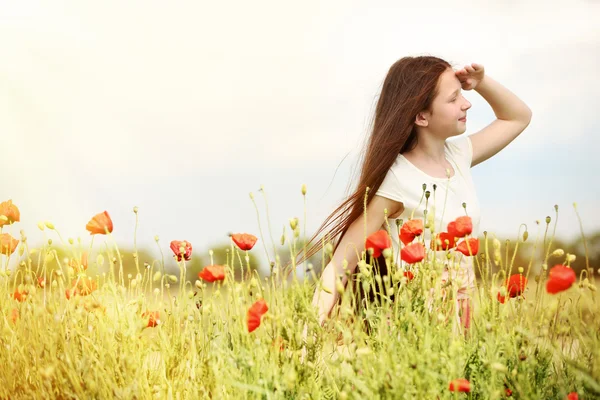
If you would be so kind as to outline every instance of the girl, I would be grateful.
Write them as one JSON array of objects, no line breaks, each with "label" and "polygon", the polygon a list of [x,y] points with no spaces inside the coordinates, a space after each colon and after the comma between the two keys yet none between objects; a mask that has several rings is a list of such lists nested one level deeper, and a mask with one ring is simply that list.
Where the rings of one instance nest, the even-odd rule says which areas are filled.
[{"label": "girl", "polygon": [[[507,89],[485,74],[483,65],[474,63],[456,71],[447,62],[437,57],[424,56],[420,57],[404,57],[393,64],[387,73],[378,101],[357,188],[349,198],[328,217],[310,241],[314,240],[326,227],[333,226],[327,233],[327,237],[335,239],[332,258],[322,273],[322,286],[317,286],[312,303],[317,307],[321,325],[329,315],[339,296],[336,290],[324,291],[321,287],[336,288],[336,279],[340,275],[344,286],[348,280],[343,268],[344,259],[353,274],[356,269],[359,255],[365,249],[365,237],[381,229],[386,229],[385,208],[390,219],[424,219],[424,183],[431,194],[428,204],[426,228],[433,223],[436,232],[445,231],[448,223],[461,216],[470,215],[473,225],[472,237],[478,237],[480,215],[477,198],[470,171],[472,167],[490,158],[510,143],[528,126],[532,114],[527,105]],[[459,255],[458,269],[445,269],[442,279],[461,278],[457,298],[460,303],[460,320],[465,328],[469,328],[471,309],[470,292],[474,287],[473,257]],[[466,132],[467,112],[472,105],[462,94],[462,90],[475,90],[491,105],[496,117],[493,122],[477,133],[452,140],[446,140]],[[395,223],[391,223],[395,261],[398,257],[398,229]],[[322,248],[322,243],[317,243],[308,249],[303,258],[308,258]],[[363,218],[366,188],[369,188],[366,201],[367,222]],[[445,251],[436,251],[435,255],[441,254],[447,265]],[[424,236],[425,244],[428,249],[431,237]],[[378,264],[386,266],[382,258]],[[378,273],[387,273],[383,267]]]}]

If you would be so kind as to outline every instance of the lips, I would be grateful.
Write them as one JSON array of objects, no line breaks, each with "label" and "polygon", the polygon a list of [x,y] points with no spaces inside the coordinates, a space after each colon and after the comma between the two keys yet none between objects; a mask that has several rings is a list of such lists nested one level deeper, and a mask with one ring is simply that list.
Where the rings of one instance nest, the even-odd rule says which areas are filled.
[{"label": "lips", "polygon": [[464,122],[466,122],[466,117],[462,117],[464,118],[460,118],[459,121]]}]

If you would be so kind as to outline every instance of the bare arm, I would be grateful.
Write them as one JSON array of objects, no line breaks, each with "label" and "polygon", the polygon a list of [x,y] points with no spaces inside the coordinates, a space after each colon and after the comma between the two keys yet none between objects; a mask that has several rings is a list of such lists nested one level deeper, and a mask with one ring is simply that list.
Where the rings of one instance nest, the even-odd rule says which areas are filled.
[{"label": "bare arm", "polygon": [[[348,269],[353,273],[359,260],[358,256],[365,248],[365,222],[363,217],[360,217],[351,224],[336,250],[330,262],[326,265],[321,278],[323,286],[331,291],[331,293],[321,290],[321,286],[317,286],[313,299],[313,306],[318,307],[319,322],[322,324],[324,320],[328,317],[339,296],[336,289],[336,277],[341,275],[343,285],[346,285],[348,278],[344,273],[343,264],[344,258],[348,263]],[[367,207],[367,217],[366,234],[367,236],[381,228],[385,221],[384,209],[387,208],[389,215],[400,214],[403,209],[403,204],[380,196],[375,195]]]}]

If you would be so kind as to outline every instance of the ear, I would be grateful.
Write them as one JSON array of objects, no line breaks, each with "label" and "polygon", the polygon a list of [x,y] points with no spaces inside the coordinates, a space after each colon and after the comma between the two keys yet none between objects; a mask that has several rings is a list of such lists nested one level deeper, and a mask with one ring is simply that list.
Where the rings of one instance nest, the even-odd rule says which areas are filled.
[{"label": "ear", "polygon": [[428,114],[425,112],[419,112],[416,117],[415,120],[415,124],[422,127],[427,127],[428,125]]}]

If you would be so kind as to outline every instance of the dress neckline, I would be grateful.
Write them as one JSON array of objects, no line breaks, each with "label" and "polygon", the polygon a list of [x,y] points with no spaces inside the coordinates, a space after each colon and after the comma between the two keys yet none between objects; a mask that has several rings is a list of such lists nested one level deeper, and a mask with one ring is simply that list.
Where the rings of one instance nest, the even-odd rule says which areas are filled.
[{"label": "dress neckline", "polygon": [[455,180],[458,172],[458,169],[456,164],[452,158],[448,156],[448,151],[445,145],[445,152],[446,160],[453,166],[454,174],[450,178],[444,177],[446,178],[434,177],[426,173],[420,169],[410,161],[401,153],[399,155],[409,166],[419,172],[423,175],[432,180],[441,181],[447,181],[448,179],[451,181]]}]

